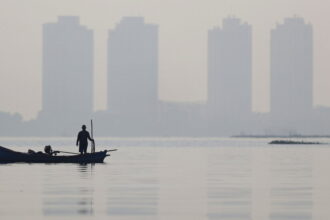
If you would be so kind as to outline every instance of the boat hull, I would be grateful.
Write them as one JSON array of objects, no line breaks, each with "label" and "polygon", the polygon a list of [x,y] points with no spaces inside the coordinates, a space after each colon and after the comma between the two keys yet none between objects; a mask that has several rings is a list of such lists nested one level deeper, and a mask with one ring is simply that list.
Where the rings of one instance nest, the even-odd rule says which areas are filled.
[{"label": "boat hull", "polygon": [[105,157],[109,156],[106,151],[102,151],[94,153],[88,153],[83,155],[61,156],[52,156],[47,154],[41,153],[32,153],[32,154],[13,151],[9,149],[2,147],[0,147],[0,163],[80,163],[84,164],[89,163],[103,163],[105,158]]}]

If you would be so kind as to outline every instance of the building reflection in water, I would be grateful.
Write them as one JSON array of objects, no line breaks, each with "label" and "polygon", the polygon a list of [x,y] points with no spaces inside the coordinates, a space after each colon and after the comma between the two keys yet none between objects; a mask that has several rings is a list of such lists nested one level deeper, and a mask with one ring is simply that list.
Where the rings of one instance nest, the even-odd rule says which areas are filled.
[{"label": "building reflection in water", "polygon": [[251,157],[251,153],[249,149],[231,149],[225,148],[220,150],[218,149],[211,154],[209,154],[208,163],[208,214],[207,212],[208,219],[226,219],[230,220],[243,219],[252,219],[251,217],[252,201],[251,173],[252,171],[251,166],[252,162]]},{"label": "building reflection in water", "polygon": [[123,158],[111,167],[111,173],[106,181],[108,183],[107,198],[107,214],[111,216],[130,218],[135,219],[140,216],[144,219],[148,217],[154,219],[157,214],[158,198],[157,159],[154,154],[148,155],[144,154],[143,156],[134,150],[125,158]]},{"label": "building reflection in water", "polygon": [[[43,214],[47,216],[89,215],[93,215],[93,186],[90,178],[93,174],[93,164],[84,165],[80,165],[74,166],[71,164],[65,169],[61,168],[60,170],[65,172],[60,176],[56,172],[56,165],[50,165],[49,172],[45,176],[43,198]],[[76,169],[75,173],[72,169]]]},{"label": "building reflection in water", "polygon": [[293,149],[282,148],[272,150],[271,157],[271,173],[270,206],[270,220],[309,220],[313,219],[312,213],[313,207],[313,173],[312,164],[313,160],[311,150],[302,148],[298,150],[294,147]]}]

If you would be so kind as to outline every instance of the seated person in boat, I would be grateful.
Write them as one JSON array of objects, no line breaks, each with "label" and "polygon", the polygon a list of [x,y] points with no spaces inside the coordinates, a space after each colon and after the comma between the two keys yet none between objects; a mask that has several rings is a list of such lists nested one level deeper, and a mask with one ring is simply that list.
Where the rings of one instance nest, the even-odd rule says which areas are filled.
[{"label": "seated person in boat", "polygon": [[49,155],[51,156],[55,155],[56,156],[58,152],[59,154],[59,151],[53,151],[50,145],[48,145],[44,147],[44,152]]},{"label": "seated person in boat", "polygon": [[86,131],[86,125],[84,125],[83,124],[82,129],[78,134],[76,143],[77,147],[79,144],[79,152],[82,154],[86,154],[87,152],[88,143],[88,139],[93,142],[95,141],[90,137],[90,135],[88,131]]}]

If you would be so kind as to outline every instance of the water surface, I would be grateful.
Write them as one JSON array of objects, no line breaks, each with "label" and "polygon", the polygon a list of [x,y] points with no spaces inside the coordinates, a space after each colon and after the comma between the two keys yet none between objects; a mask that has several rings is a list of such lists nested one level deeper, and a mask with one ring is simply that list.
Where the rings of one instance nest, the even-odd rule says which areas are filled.
[{"label": "water surface", "polygon": [[[0,219],[170,219],[189,220],[193,219],[250,220],[315,220],[330,219],[330,145],[291,146],[268,146],[269,139],[243,139],[221,138],[217,139],[157,138],[144,139],[140,138],[125,139],[115,138],[97,138],[97,150],[115,148],[119,149],[105,160],[104,164],[87,165],[71,164],[0,164]],[[0,145],[21,151],[27,151],[27,149],[42,150],[44,145],[51,144],[55,150],[77,151],[74,138],[0,138]],[[327,138],[316,141],[330,142]]]}]

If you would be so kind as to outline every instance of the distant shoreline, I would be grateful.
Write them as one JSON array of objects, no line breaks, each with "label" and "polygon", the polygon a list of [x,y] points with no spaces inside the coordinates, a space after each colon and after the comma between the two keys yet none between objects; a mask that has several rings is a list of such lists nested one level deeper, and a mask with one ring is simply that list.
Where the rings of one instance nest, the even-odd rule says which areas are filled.
[{"label": "distant shoreline", "polygon": [[315,142],[311,142],[299,141],[283,140],[275,140],[270,142],[267,144],[276,145],[318,145],[325,144],[327,143]]},{"label": "distant shoreline", "polygon": [[330,135],[233,135],[235,136],[230,136],[233,138],[330,138]]}]

